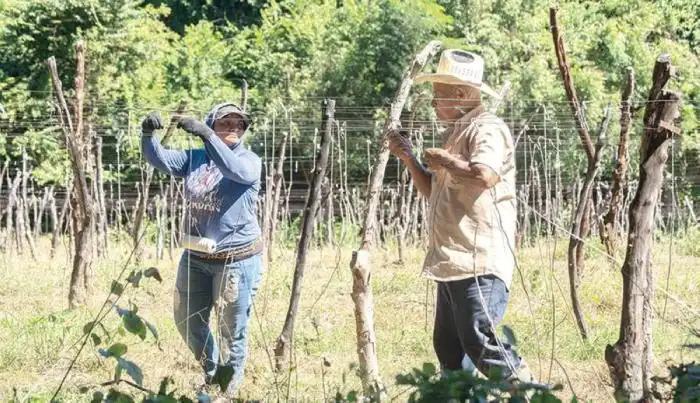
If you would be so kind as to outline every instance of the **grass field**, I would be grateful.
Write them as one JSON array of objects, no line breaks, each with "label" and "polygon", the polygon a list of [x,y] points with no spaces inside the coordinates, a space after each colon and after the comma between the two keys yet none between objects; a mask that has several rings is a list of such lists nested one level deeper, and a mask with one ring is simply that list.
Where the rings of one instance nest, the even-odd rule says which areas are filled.
[{"label": "grass field", "polygon": [[[274,373],[270,359],[274,342],[282,327],[287,308],[293,272],[294,250],[280,250],[264,277],[251,323],[250,357],[241,396],[247,399],[315,401],[328,400],[338,391],[359,390],[359,381],[351,367],[357,360],[349,262],[352,242],[347,247],[315,249],[309,257],[296,327],[292,371]],[[505,321],[518,337],[520,353],[526,357],[540,380],[564,384],[563,399],[574,394],[588,401],[612,401],[612,391],[603,357],[604,346],[617,340],[622,278],[618,268],[595,251],[589,251],[581,291],[583,306],[592,336],[587,343],[580,339],[570,310],[566,265],[566,240],[560,239],[518,251],[522,277],[516,273]],[[47,401],[58,385],[76,350],[74,344],[81,337],[83,325],[92,319],[107,294],[112,279],[119,273],[129,251],[127,245],[113,247],[96,268],[95,290],[86,309],[66,311],[70,264],[64,248],[53,261],[43,251],[37,261],[10,253],[0,256],[0,400]],[[410,249],[408,262],[397,266],[395,249],[386,248],[373,253],[373,284],[379,365],[392,397],[404,401],[409,393],[394,384],[395,376],[427,362],[436,362],[431,343],[434,285],[419,277],[423,252],[417,248]],[[145,386],[157,390],[160,378],[172,376],[179,391],[194,397],[191,385],[200,379],[199,367],[179,337],[172,320],[172,295],[176,263],[169,260],[145,262],[145,266],[158,266],[164,282],[143,281],[140,288],[126,290],[122,303],[135,302],[141,314],[158,328],[162,348],[161,352],[150,337],[143,341],[132,335],[119,336],[115,331],[120,321],[115,313],[105,320],[106,328],[129,347],[126,356],[143,368]],[[656,285],[664,290],[671,256],[669,292],[691,307],[700,307],[700,237],[695,232],[678,239],[658,241],[654,251]],[[666,375],[669,363],[700,359],[682,345],[694,342],[689,329],[698,327],[698,318],[670,299],[667,306],[662,292],[656,292],[654,342],[657,375]],[[103,359],[89,343],[72,372],[61,395],[63,401],[89,401],[89,396],[78,393],[79,388],[105,382],[113,377],[114,361]],[[48,239],[41,239],[39,251],[49,250]]]}]

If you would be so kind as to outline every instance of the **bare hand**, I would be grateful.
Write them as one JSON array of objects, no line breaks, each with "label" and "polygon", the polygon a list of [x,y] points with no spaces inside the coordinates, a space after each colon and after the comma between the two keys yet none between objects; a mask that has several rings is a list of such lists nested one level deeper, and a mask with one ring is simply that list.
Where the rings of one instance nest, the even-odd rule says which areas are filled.
[{"label": "bare hand", "polygon": [[449,167],[454,165],[455,159],[449,152],[441,148],[427,148],[424,153],[424,158],[429,170],[435,172]]},{"label": "bare hand", "polygon": [[410,141],[408,138],[404,137],[397,131],[394,131],[388,134],[389,144],[389,148],[390,152],[403,161],[413,158],[412,146]]}]

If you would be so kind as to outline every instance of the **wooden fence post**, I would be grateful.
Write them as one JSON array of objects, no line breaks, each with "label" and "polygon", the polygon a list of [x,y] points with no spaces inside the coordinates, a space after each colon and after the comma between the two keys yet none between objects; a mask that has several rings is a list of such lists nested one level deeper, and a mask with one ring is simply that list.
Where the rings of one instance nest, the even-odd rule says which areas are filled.
[{"label": "wooden fence post", "polygon": [[[66,186],[64,198],[62,206],[60,212],[53,228],[52,237],[50,256],[53,258],[58,247],[60,236],[63,231],[65,226],[66,216],[68,210],[70,199],[69,195],[72,193],[73,182],[71,179]],[[55,201],[52,208],[56,209],[55,208]],[[56,214],[52,209],[52,215]]]},{"label": "wooden fence post", "polygon": [[85,303],[87,297],[90,266],[92,262],[92,256],[94,205],[87,182],[87,162],[85,158],[85,138],[83,132],[83,111],[85,72],[85,47],[83,42],[79,41],[75,46],[76,52],[77,66],[74,84],[76,94],[74,116],[74,123],[65,100],[54,57],[48,58],[48,67],[51,78],[60,119],[71,161],[74,177],[74,185],[71,194],[72,200],[72,223],[75,231],[73,265],[70,284],[69,297],[69,308],[74,308]]},{"label": "wooden fence post", "polygon": [[365,396],[369,396],[383,393],[384,388],[381,382],[376,354],[376,340],[373,319],[373,298],[370,283],[371,271],[370,250],[373,246],[377,220],[377,211],[380,201],[381,191],[386,167],[390,153],[388,147],[388,134],[397,131],[401,126],[400,117],[415,77],[427,63],[431,57],[437,53],[441,46],[440,41],[432,41],[419,53],[415,57],[404,74],[402,81],[391,105],[390,114],[380,140],[379,154],[376,158],[373,166],[365,200],[364,218],[360,248],[354,252],[350,265],[353,279],[352,297],[355,307],[357,348],[360,364],[360,375]]},{"label": "wooden fence post", "polygon": [[[587,174],[591,172],[595,175],[600,156],[596,159],[596,151],[590,136],[584,112],[578,99],[568,63],[563,39],[560,33],[557,18],[557,8],[551,7],[549,14],[550,26],[556,55],[565,90],[583,148],[587,157]],[[583,315],[576,307],[580,307],[576,290],[584,267],[584,256],[583,252],[584,244],[581,239],[588,235],[590,210],[592,205],[589,189],[585,194],[581,194],[578,201],[577,213],[574,218],[575,222],[572,222],[572,229],[576,229],[571,236],[569,245],[570,249],[569,256],[569,272],[572,303],[581,336],[587,340],[587,331]],[[578,213],[579,207],[582,212]]]},{"label": "wooden fence post", "polygon": [[649,401],[653,399],[651,387],[652,363],[652,309],[654,285],[651,261],[655,212],[663,181],[664,170],[668,155],[668,147],[674,137],[681,132],[673,123],[678,117],[681,94],[663,89],[674,72],[669,55],[664,53],[657,59],[653,72],[653,80],[643,120],[644,131],[640,151],[640,178],[636,193],[629,210],[629,231],[626,257],[621,270],[623,277],[623,297],[619,339],[615,344],[606,346],[605,357],[610,368],[617,400],[630,402]]},{"label": "wooden fence post", "polygon": [[271,216],[268,239],[267,260],[269,266],[273,259],[273,250],[278,222],[280,217],[280,206],[282,194],[284,191],[282,180],[283,180],[283,170],[285,159],[286,148],[290,132],[284,132],[284,136],[281,143],[276,167],[273,172],[274,179],[273,188],[274,194],[272,195]]},{"label": "wooden fence post", "polygon": [[324,105],[323,132],[321,147],[317,155],[314,173],[309,194],[303,216],[303,222],[297,252],[297,257],[289,307],[281,334],[278,338],[274,349],[277,369],[282,369],[284,360],[289,354],[289,347],[293,339],[294,325],[299,301],[307,254],[307,250],[313,236],[313,230],[321,200],[321,188],[326,172],[330,147],[332,140],[332,133],[335,105],[335,100],[326,100]]}]

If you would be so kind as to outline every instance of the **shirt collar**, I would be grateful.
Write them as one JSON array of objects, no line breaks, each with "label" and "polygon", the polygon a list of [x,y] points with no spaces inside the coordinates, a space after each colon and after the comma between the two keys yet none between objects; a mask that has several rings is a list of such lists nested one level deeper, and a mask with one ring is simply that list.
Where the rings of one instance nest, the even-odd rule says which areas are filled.
[{"label": "shirt collar", "polygon": [[461,126],[467,126],[477,117],[483,113],[485,109],[483,105],[480,105],[470,111],[462,117],[461,118],[457,120],[456,124],[460,125]]},{"label": "shirt collar", "polygon": [[485,111],[484,105],[480,105],[470,111],[460,118],[453,122],[449,123],[443,135],[443,144],[446,144],[448,139],[454,134],[461,131],[461,128],[467,127],[480,115]]}]

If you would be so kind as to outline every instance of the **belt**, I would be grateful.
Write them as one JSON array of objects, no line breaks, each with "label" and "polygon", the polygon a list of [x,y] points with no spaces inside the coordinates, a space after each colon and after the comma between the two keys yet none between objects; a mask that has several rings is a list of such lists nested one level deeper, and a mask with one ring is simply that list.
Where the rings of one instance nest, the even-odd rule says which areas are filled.
[{"label": "belt", "polygon": [[263,243],[261,238],[258,238],[247,245],[212,254],[204,254],[197,256],[200,258],[206,260],[223,261],[229,263],[243,260],[261,253],[263,249]]}]

